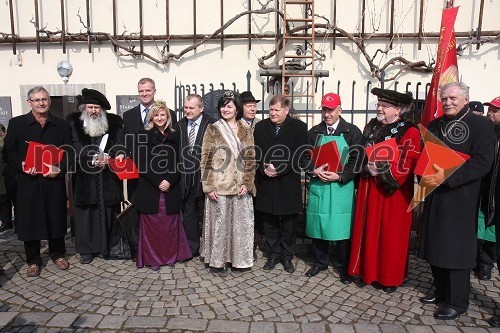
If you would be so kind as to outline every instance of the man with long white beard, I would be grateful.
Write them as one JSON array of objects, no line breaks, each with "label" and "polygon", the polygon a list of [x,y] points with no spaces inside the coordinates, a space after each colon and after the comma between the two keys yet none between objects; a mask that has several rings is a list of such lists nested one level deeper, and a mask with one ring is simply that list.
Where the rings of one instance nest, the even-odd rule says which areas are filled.
[{"label": "man with long white beard", "polygon": [[80,264],[90,264],[96,256],[106,257],[109,253],[108,240],[114,218],[119,211],[123,195],[122,183],[109,167],[108,163],[111,158],[123,159],[125,148],[120,145],[124,137],[123,121],[118,115],[106,113],[111,107],[106,97],[98,91],[91,89],[83,89],[81,95],[77,96],[79,112],[71,114],[68,118],[73,136],[72,145],[76,151],[77,159],[76,177],[74,194],[75,210],[75,242],[76,250],[80,255]]}]

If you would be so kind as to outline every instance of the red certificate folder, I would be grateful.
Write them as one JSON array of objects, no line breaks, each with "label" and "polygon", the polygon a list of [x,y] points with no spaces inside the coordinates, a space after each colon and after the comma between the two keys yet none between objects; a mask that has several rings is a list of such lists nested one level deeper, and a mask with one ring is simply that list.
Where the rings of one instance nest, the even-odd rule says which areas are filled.
[{"label": "red certificate folder", "polygon": [[380,142],[371,146],[365,147],[366,154],[369,162],[396,162],[399,160],[400,154],[397,143],[395,138],[391,138],[391,139]]},{"label": "red certificate folder", "polygon": [[471,157],[469,155],[456,151],[446,146],[427,141],[415,168],[414,173],[420,176],[425,176],[436,173],[436,171],[433,166],[435,164],[446,170],[456,168],[460,166]]},{"label": "red certificate folder", "polygon": [[115,159],[110,159],[108,163],[110,167],[116,174],[120,180],[129,179],[135,179],[139,178],[138,170],[135,164],[131,158],[126,158],[121,162]]},{"label": "red certificate folder", "polygon": [[37,173],[46,174],[50,169],[43,164],[55,165],[59,163],[62,159],[64,155],[64,150],[52,145],[48,145],[40,143],[33,141],[29,141],[28,148],[25,159],[25,164],[24,169],[27,170],[34,167]]},{"label": "red certificate folder", "polygon": [[315,148],[310,151],[312,161],[316,168],[328,163],[327,171],[339,173],[343,171],[343,167],[337,145],[335,141],[331,141]]}]

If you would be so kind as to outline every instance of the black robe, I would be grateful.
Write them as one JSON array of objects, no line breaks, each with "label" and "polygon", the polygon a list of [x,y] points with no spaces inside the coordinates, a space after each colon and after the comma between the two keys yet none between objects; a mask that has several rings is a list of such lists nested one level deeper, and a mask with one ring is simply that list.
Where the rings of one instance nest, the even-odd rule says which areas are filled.
[{"label": "black robe", "polygon": [[[77,252],[83,254],[100,254],[104,256],[108,255],[108,244],[109,234],[119,209],[119,205],[123,198],[122,182],[107,165],[103,168],[92,166],[93,155],[99,152],[99,145],[103,136],[91,137],[83,131],[83,123],[80,119],[81,112],[72,114],[68,117],[73,137],[72,144],[77,154],[77,162],[74,199],[75,203],[75,244]],[[109,127],[107,132],[108,138],[104,152],[109,154],[112,158],[121,153],[125,155],[125,148],[121,145],[124,133],[122,120],[119,116],[112,114],[107,114]]]}]

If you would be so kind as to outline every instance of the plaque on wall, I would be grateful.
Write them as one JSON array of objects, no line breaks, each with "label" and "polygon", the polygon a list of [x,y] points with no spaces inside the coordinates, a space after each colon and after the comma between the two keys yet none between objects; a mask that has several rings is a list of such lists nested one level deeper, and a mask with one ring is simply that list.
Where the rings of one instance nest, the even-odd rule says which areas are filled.
[{"label": "plaque on wall", "polygon": [[140,103],[140,100],[138,95],[117,95],[116,98],[116,106],[117,106],[116,110],[118,115],[122,117],[124,112],[136,106]]},{"label": "plaque on wall", "polygon": [[0,123],[6,126],[7,126],[9,121],[12,117],[12,109],[11,98],[10,96],[2,97],[0,95]]}]

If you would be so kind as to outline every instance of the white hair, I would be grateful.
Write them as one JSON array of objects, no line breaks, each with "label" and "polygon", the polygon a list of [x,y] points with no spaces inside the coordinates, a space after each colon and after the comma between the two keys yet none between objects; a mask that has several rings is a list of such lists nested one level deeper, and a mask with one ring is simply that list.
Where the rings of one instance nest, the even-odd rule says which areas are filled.
[{"label": "white hair", "polygon": [[107,132],[109,127],[106,112],[104,109],[101,109],[101,113],[100,113],[99,117],[95,118],[90,117],[89,113],[85,111],[85,107],[80,117],[83,122],[83,128],[85,133],[92,137],[98,137],[103,135]]}]

